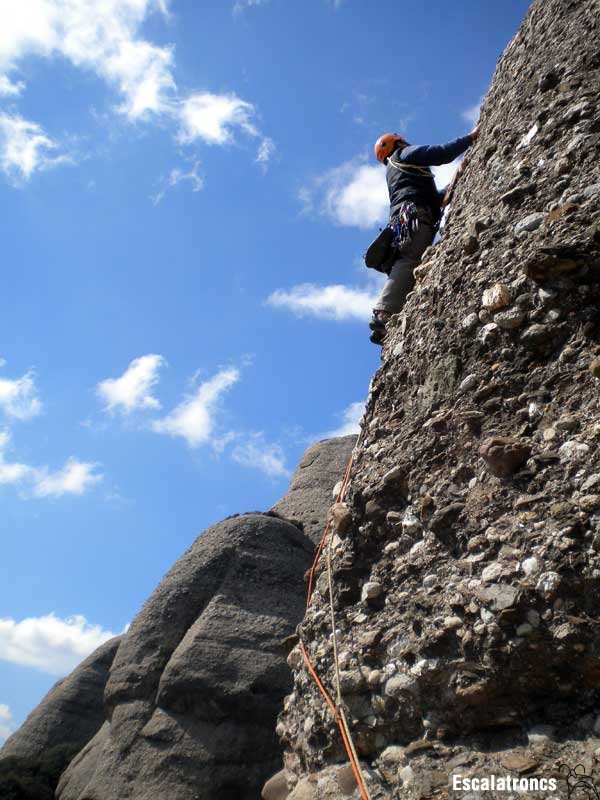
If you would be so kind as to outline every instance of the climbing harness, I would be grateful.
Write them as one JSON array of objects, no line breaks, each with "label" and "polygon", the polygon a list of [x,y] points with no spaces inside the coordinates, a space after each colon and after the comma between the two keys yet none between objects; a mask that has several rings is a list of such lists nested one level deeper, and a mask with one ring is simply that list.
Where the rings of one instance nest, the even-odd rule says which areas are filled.
[{"label": "climbing harness", "polygon": [[[342,702],[336,625],[333,596],[333,580],[331,562],[331,550],[330,533],[333,529],[330,521],[326,526],[316,552],[309,574],[306,608],[308,610],[313,590],[314,576],[317,566],[324,549],[326,549],[326,562],[327,568],[330,614],[334,657],[336,702],[335,704],[323,684],[310,660],[306,647],[301,639],[299,645],[309,671],[332,713],[337,724],[358,786],[363,800],[371,800],[365,779],[353,741],[349,725]],[[347,465],[341,485],[336,497],[336,503],[342,502],[345,494],[355,453],[358,448],[362,438],[362,432],[354,448]]]},{"label": "climbing harness", "polygon": [[410,201],[406,201],[401,204],[397,212],[391,219],[389,224],[394,234],[392,245],[397,250],[401,250],[410,240],[412,236],[418,229],[419,224],[417,208],[414,203]]},{"label": "climbing harness", "polygon": [[364,254],[364,259],[366,266],[389,275],[389,273],[393,264],[402,250],[409,242],[413,234],[417,231],[419,223],[417,206],[411,201],[406,201],[401,204],[396,214],[390,220],[387,226],[381,230]]}]

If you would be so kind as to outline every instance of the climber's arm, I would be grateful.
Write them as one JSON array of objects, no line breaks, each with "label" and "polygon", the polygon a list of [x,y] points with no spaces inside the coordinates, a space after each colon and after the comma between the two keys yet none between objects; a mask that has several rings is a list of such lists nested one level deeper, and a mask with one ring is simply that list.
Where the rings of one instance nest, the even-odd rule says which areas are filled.
[{"label": "climber's arm", "polygon": [[474,141],[474,137],[470,133],[445,144],[439,145],[412,145],[404,148],[399,155],[399,160],[408,164],[423,166],[434,166],[449,163],[467,150]]}]

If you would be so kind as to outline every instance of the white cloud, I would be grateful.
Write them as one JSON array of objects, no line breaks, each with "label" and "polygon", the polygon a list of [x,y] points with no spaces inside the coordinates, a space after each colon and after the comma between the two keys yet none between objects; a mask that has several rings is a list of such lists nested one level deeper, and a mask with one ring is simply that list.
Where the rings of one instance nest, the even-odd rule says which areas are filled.
[{"label": "white cloud", "polygon": [[30,467],[21,463],[5,463],[0,460],[0,484],[16,484],[21,482],[34,474],[34,470]]},{"label": "white cloud", "polygon": [[239,129],[252,136],[259,136],[258,130],[253,121],[255,113],[255,106],[239,98],[234,94],[214,94],[207,92],[191,94],[180,106],[179,117],[180,121],[179,142],[187,144],[199,139],[210,145],[230,145],[234,139],[234,130]]},{"label": "white cloud", "polygon": [[15,725],[11,710],[7,704],[0,704],[0,746],[4,743],[7,738],[15,731]]},{"label": "white cloud", "polygon": [[[264,169],[274,151],[273,142],[262,135],[255,121],[257,112],[255,106],[233,94],[193,93],[182,100],[174,75],[174,45],[158,46],[141,36],[142,25],[154,11],[168,16],[168,0],[104,0],[94,3],[84,0],[28,0],[20,3],[0,2],[0,96],[17,96],[24,88],[24,84],[13,79],[21,64],[31,57],[65,59],[77,68],[94,74],[116,92],[119,98],[116,110],[131,121],[159,117],[177,126],[177,139],[181,143],[231,144],[237,131],[261,140],[256,160]],[[60,164],[73,163],[73,158],[60,154],[59,145],[37,122],[27,120],[15,114],[3,113],[0,117],[0,165],[11,181],[30,179],[35,172]],[[194,172],[180,175],[172,173],[170,179],[176,182],[189,179],[197,192],[203,180]],[[242,5],[256,4],[258,0],[246,0]]]},{"label": "white cloud", "polygon": [[14,83],[7,75],[0,74],[0,96],[16,97],[25,89],[25,84],[21,82]]},{"label": "white cloud", "polygon": [[474,127],[477,123],[480,117],[481,105],[483,101],[483,95],[475,104],[462,111],[461,114],[462,118],[466,120]]},{"label": "white cloud", "polygon": [[238,369],[232,367],[221,370],[210,379],[202,383],[192,395],[188,396],[165,417],[154,422],[151,428],[156,432],[183,438],[190,447],[197,447],[210,442],[215,432],[215,416],[217,412],[219,400],[222,394],[239,380],[240,374]]},{"label": "white cloud", "polygon": [[148,113],[161,112],[167,107],[169,94],[175,87],[171,71],[173,56],[171,48],[153,45],[138,36],[139,30],[146,17],[155,10],[166,13],[167,6],[164,0],[104,0],[94,3],[83,0],[30,0],[20,3],[1,3],[0,8],[0,68],[4,71],[17,69],[20,61],[31,55],[49,58],[61,56],[69,60],[74,66],[92,71],[119,91],[122,97],[121,111],[134,120]]},{"label": "white cloud", "polygon": [[29,372],[15,380],[0,378],[0,408],[6,416],[20,420],[30,419],[41,413],[42,405],[37,393],[33,373]]},{"label": "white cloud", "polygon": [[243,442],[236,445],[231,452],[231,458],[237,463],[246,467],[260,470],[270,477],[274,478],[289,477],[290,472],[285,463],[285,454],[280,444],[266,442],[262,433],[253,433]]},{"label": "white cloud", "polygon": [[63,468],[53,473],[47,473],[46,469],[36,471],[36,477],[33,489],[33,495],[40,498],[47,497],[61,497],[66,494],[82,495],[92,486],[102,480],[103,476],[96,471],[98,464],[82,462],[72,457],[67,460]]},{"label": "white cloud", "polygon": [[165,362],[161,355],[149,354],[133,359],[126,370],[119,378],[109,378],[97,383],[96,392],[105,403],[105,409],[110,412],[118,410],[127,414],[137,409],[159,409],[162,404],[151,394],[159,379],[159,371]]},{"label": "white cloud", "polygon": [[339,284],[322,286],[307,283],[293,287],[288,290],[278,289],[269,296],[266,302],[272,306],[288,309],[298,316],[311,316],[338,321],[351,320],[367,320],[371,317],[372,309],[379,293],[374,289],[353,287]]},{"label": "white cloud", "polygon": [[162,201],[168,190],[177,187],[180,183],[187,182],[191,183],[191,190],[195,193],[201,191],[204,187],[204,177],[199,173],[200,165],[200,161],[195,161],[188,172],[181,168],[173,168],[170,172],[163,186],[157,194],[151,197],[154,205],[156,206]]},{"label": "white cloud", "polygon": [[366,165],[361,158],[356,158],[331,169],[313,183],[313,187],[302,187],[301,198],[309,208],[314,208],[340,225],[370,228],[387,220],[389,208],[389,201],[385,177],[385,170],[379,165]]},{"label": "white cloud", "polygon": [[52,613],[44,616],[28,618],[19,621],[9,618],[0,618],[0,659],[24,666],[29,666],[54,675],[65,675],[103,643],[116,634],[89,623],[83,615],[77,615],[62,619]]},{"label": "white cloud", "polygon": [[82,495],[89,488],[100,481],[103,476],[96,471],[97,464],[82,462],[74,458],[68,459],[63,468],[55,472],[50,472],[49,467],[36,467],[18,462],[6,461],[5,451],[10,445],[10,432],[4,429],[0,434],[0,485],[16,485],[21,486],[23,490],[22,497],[27,498],[59,497],[68,494]]},{"label": "white cloud", "polygon": [[341,424],[335,429],[325,434],[326,437],[338,437],[352,434],[356,434],[360,432],[360,423],[365,411],[365,403],[362,401],[352,403],[344,409],[340,416],[341,418]]},{"label": "white cloud", "polygon": [[268,4],[271,0],[236,0],[232,12],[235,17],[240,16],[247,8],[262,6]]},{"label": "white cloud", "polygon": [[29,121],[19,116],[6,113],[0,113],[0,167],[11,182],[16,183],[22,180],[28,180],[36,171],[42,171],[61,164],[72,163],[71,157],[64,155],[51,155],[58,149],[59,145],[47,135],[37,123]]},{"label": "white cloud", "polygon": [[460,157],[448,164],[432,167],[437,188],[440,189],[444,189],[451,181],[457,169],[462,157]]}]

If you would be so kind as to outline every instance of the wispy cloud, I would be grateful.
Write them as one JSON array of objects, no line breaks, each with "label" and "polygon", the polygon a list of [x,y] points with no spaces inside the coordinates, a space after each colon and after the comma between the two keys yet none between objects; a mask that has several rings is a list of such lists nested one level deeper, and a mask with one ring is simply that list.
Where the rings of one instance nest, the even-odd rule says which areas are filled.
[{"label": "wispy cloud", "polygon": [[165,362],[164,358],[157,354],[149,354],[133,359],[126,370],[119,378],[109,378],[97,383],[96,390],[98,396],[104,401],[106,410],[110,412],[118,411],[127,414],[139,409],[160,409],[161,403],[151,394],[159,379],[159,371]]},{"label": "wispy cloud", "polygon": [[250,8],[266,5],[271,1],[269,0],[236,0],[233,6],[232,11],[234,17],[239,17],[246,10]]},{"label": "wispy cloud", "polygon": [[257,123],[257,110],[255,106],[233,94],[214,94],[209,92],[193,93],[178,105],[178,115],[179,125],[178,140],[180,144],[189,144],[199,141],[211,146],[230,146],[235,140],[237,132],[241,132],[245,135],[260,140],[256,161],[265,167],[275,150],[274,142],[267,137],[263,137]]},{"label": "wispy cloud", "polygon": [[65,675],[103,643],[112,638],[115,634],[89,622],[81,614],[62,619],[51,613],[44,616],[27,618],[20,621],[10,618],[0,618],[0,659],[17,665],[33,667],[43,672],[55,675]]},{"label": "wispy cloud", "polygon": [[38,394],[33,373],[30,371],[16,379],[0,378],[0,409],[7,417],[19,420],[28,420],[38,415],[42,409],[42,404]]},{"label": "wispy cloud", "polygon": [[0,704],[0,746],[4,743],[9,736],[14,732],[16,726],[9,706],[5,704]]},{"label": "wispy cloud", "polygon": [[167,415],[161,419],[154,421],[152,428],[155,432],[183,438],[190,447],[195,448],[211,442],[212,437],[218,438],[216,432],[216,417],[221,396],[240,379],[240,373],[237,368],[231,367],[220,370],[215,376],[200,384],[194,393],[188,396]]},{"label": "wispy cloud", "polygon": [[6,75],[0,74],[0,96],[9,97],[16,97],[24,90],[25,84],[19,81],[15,83]]},{"label": "wispy cloud", "polygon": [[326,433],[325,437],[339,437],[359,433],[361,428],[359,424],[365,412],[365,402],[361,401],[352,403],[344,409],[340,416],[341,421],[339,426],[333,430]]},{"label": "wispy cloud", "polygon": [[244,441],[237,444],[231,452],[231,458],[237,463],[249,468],[257,469],[272,478],[278,478],[287,477],[291,474],[285,463],[285,454],[282,447],[279,443],[266,442],[263,433],[252,433]]},{"label": "wispy cloud", "polygon": [[182,183],[189,182],[192,192],[196,193],[202,190],[204,186],[204,178],[200,173],[200,161],[195,160],[189,170],[178,167],[171,170],[167,178],[159,192],[151,198],[155,207],[159,204],[169,190],[175,188]]},{"label": "wispy cloud", "polygon": [[481,97],[478,102],[471,106],[461,112],[461,116],[466,120],[473,126],[475,126],[479,119],[482,100],[483,102],[483,97]]},{"label": "wispy cloud", "polygon": [[288,290],[278,289],[269,296],[266,301],[269,305],[288,310],[298,316],[313,316],[318,318],[339,321],[354,320],[363,321],[369,319],[378,295],[377,291],[371,287],[361,288],[339,284],[320,286],[309,283],[295,286]]},{"label": "wispy cloud", "polygon": [[259,145],[255,161],[266,171],[269,164],[275,155],[277,151],[276,145],[272,139],[268,137],[264,137]]},{"label": "wispy cloud", "polygon": [[27,180],[34,174],[62,164],[73,163],[72,158],[65,154],[55,154],[60,148],[57,142],[51,139],[37,123],[29,121],[18,115],[6,113],[0,113],[0,167],[10,182],[16,185]]}]

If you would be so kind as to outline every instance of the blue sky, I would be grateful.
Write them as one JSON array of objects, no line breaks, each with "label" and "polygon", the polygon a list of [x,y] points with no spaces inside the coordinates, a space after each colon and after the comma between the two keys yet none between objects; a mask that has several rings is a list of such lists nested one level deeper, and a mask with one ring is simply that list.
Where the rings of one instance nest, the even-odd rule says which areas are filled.
[{"label": "blue sky", "polygon": [[[0,572],[0,740],[19,724],[54,681],[112,633],[123,630],[164,573],[204,527],[228,514],[269,507],[286,488],[290,471],[308,442],[332,432],[354,430],[380,352],[368,341],[367,320],[379,283],[361,264],[361,254],[387,213],[384,173],[371,156],[372,143],[381,132],[397,129],[415,144],[445,141],[470,131],[499,55],[516,29],[529,3],[432,2],[378,12],[365,0],[240,0],[236,3],[169,0],[30,0],[0,5],[0,192],[4,277],[0,303],[0,494],[4,511]],[[439,174],[440,183],[450,178],[452,166]]]}]

